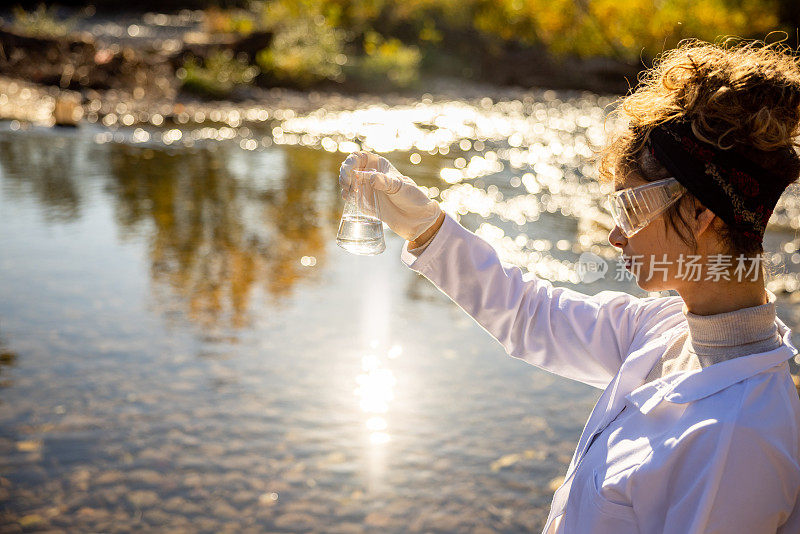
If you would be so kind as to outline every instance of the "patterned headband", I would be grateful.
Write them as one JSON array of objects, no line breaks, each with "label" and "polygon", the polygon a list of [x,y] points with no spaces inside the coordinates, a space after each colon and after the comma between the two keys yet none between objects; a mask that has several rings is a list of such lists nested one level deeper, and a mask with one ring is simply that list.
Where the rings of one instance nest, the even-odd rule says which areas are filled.
[{"label": "patterned headband", "polygon": [[769,219],[782,193],[787,185],[786,181],[732,150],[723,150],[700,140],[693,133],[691,123],[683,120],[661,124],[651,130],[647,143],[653,156],[693,195],[731,228],[761,242]]}]

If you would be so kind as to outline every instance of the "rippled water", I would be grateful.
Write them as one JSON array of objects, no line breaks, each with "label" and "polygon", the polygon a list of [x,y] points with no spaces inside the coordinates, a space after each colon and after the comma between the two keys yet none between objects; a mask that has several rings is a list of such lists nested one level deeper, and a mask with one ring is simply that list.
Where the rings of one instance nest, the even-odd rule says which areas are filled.
[{"label": "rippled water", "polygon": [[[346,152],[361,147],[383,152],[466,225],[494,244],[505,258],[536,274],[591,294],[609,288],[644,294],[629,280],[612,278],[615,253],[605,240],[609,218],[598,207],[601,192],[588,157],[602,140],[605,100],[591,94],[564,94],[547,91],[493,99],[423,100],[406,106],[372,106],[353,111],[247,110],[234,117],[220,111],[214,123],[131,129],[117,123],[68,131],[4,124],[0,140],[0,530],[128,531],[133,530],[382,532],[435,531],[520,532],[541,529],[557,478],[562,476],[598,391],[551,375],[506,356],[499,345],[434,287],[399,261],[402,240],[386,229],[386,252],[374,257],[353,256],[335,245],[341,206],[336,175]],[[784,196],[766,240],[778,270],[770,286],[779,293],[779,315],[797,328],[798,196],[794,189]],[[594,251],[613,265],[605,280],[580,285],[574,263],[584,251]]]}]

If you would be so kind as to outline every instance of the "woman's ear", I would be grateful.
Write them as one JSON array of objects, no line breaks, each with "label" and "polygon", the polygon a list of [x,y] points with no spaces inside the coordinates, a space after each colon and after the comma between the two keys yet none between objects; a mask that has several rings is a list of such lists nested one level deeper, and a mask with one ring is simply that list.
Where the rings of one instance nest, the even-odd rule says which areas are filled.
[{"label": "woman's ear", "polygon": [[694,217],[693,222],[695,235],[698,237],[710,228],[716,216],[712,211],[701,204],[697,203],[694,210]]}]

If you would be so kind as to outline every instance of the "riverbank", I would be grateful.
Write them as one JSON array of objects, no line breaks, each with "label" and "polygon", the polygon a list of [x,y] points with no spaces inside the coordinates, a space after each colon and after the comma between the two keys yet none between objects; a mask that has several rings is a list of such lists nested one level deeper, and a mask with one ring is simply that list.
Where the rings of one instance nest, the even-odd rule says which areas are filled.
[{"label": "riverbank", "polygon": [[0,119],[28,121],[38,124],[68,124],[83,121],[112,125],[115,117],[128,126],[150,123],[157,126],[174,119],[175,124],[186,123],[185,118],[210,117],[214,109],[245,111],[256,106],[266,109],[291,109],[299,113],[319,108],[322,101],[332,110],[352,109],[369,103],[404,104],[438,93],[447,98],[456,92],[468,98],[496,98],[500,94],[543,86],[550,89],[586,89],[598,93],[622,93],[637,73],[630,65],[607,59],[564,58],[557,61],[540,49],[511,47],[503,53],[504,61],[488,61],[486,57],[476,57],[474,65],[459,64],[460,60],[443,53],[437,55],[413,83],[401,86],[378,79],[350,77],[336,81],[322,80],[303,88],[261,72],[250,82],[230,83],[221,89],[215,78],[253,76],[245,70],[274,37],[268,32],[255,32],[244,35],[204,32],[206,12],[186,11],[172,15],[148,13],[143,15],[95,16],[80,19],[74,31],[61,35],[41,35],[23,31],[16,25],[0,19],[0,87]]}]

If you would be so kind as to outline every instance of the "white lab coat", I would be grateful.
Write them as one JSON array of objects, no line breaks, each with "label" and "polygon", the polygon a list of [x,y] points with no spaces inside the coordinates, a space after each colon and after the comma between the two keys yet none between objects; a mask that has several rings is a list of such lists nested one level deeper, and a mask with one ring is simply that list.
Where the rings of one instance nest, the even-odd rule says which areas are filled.
[{"label": "white lab coat", "polygon": [[400,257],[404,263],[430,280],[503,345],[507,353],[554,373],[604,389],[583,430],[562,486],[556,491],[544,532],[576,534],[668,533],[673,534],[714,533],[727,534],[800,533],[800,403],[786,362],[798,352],[790,342],[790,330],[776,318],[784,344],[775,350],[732,359],[700,370],[680,372],[644,384],[644,380],[672,339],[687,328],[681,297],[638,298],[623,292],[605,291],[589,296],[534,277],[523,277],[520,268],[502,264],[492,246],[461,226],[448,214],[439,232],[418,257],[404,246]]}]

